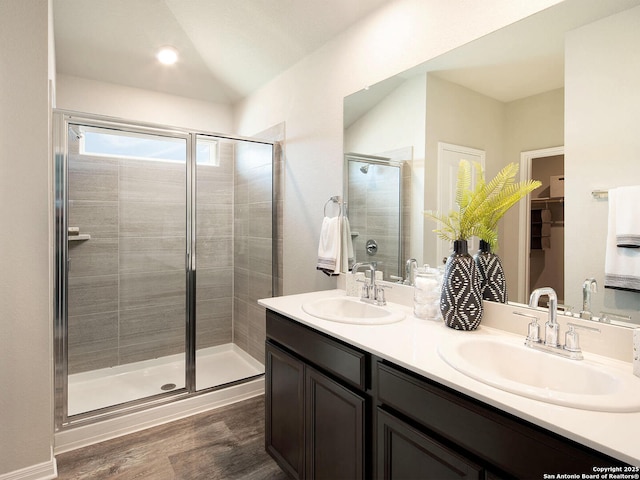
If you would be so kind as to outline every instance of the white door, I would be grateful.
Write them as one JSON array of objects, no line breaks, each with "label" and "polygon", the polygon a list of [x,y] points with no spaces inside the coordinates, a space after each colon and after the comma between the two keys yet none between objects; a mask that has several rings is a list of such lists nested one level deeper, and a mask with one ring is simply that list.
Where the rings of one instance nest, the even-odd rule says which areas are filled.
[{"label": "white door", "polygon": [[[437,198],[437,210],[440,212],[448,212],[459,207],[455,204],[455,196],[457,180],[457,176],[460,160],[467,160],[471,162],[477,161],[482,165],[483,171],[485,166],[485,151],[462,146],[439,142],[438,145],[438,169]],[[451,242],[442,239],[438,239],[436,249],[437,259],[445,260],[451,254],[452,248]],[[468,247],[470,252],[477,250],[479,242],[475,237],[469,241]],[[472,170],[472,188],[476,183],[475,170]]]}]

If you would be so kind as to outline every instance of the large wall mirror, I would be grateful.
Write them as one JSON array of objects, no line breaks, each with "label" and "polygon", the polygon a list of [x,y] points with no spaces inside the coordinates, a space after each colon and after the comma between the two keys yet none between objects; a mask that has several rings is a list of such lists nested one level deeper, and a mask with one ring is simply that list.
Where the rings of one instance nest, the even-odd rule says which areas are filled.
[{"label": "large wall mirror", "polygon": [[[438,158],[446,144],[482,153],[488,179],[509,161],[521,164],[521,178],[535,177],[544,183],[528,200],[511,209],[501,222],[499,255],[503,258],[510,300],[527,304],[531,289],[544,285],[554,286],[564,304],[579,312],[583,306],[583,284],[587,278],[595,278],[599,290],[591,295],[591,310],[596,316],[605,311],[640,324],[640,292],[603,288],[609,204],[606,196],[592,193],[640,183],[640,135],[637,131],[640,94],[640,0],[568,0],[539,13],[344,98],[344,151],[377,156],[400,149],[412,149],[411,160],[407,162],[410,190],[405,193],[403,218],[408,225],[405,258],[416,258],[420,264],[438,265],[442,262],[432,222],[424,218],[423,210],[438,209]],[[545,231],[536,229],[539,218]],[[640,276],[640,250],[637,269]]]}]

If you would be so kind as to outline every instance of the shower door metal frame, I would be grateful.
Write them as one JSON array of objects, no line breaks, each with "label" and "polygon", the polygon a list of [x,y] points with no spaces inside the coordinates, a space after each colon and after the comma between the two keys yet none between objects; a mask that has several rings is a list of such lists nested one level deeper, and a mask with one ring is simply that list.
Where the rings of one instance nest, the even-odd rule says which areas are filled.
[{"label": "shower door metal frame", "polygon": [[[93,423],[205,393],[250,381],[257,377],[250,377],[211,388],[196,390],[196,234],[196,143],[198,135],[231,140],[272,145],[272,165],[275,171],[275,142],[190,129],[186,129],[64,110],[54,109],[53,116],[54,228],[54,381],[54,421],[55,431]],[[68,293],[67,289],[69,260],[68,255],[68,131],[71,124],[75,124],[184,139],[186,143],[186,211],[185,280],[186,286],[185,311],[185,386],[186,387],[68,417]],[[277,292],[276,230],[272,234],[272,291]],[[272,224],[276,226],[275,179],[272,175]]]}]

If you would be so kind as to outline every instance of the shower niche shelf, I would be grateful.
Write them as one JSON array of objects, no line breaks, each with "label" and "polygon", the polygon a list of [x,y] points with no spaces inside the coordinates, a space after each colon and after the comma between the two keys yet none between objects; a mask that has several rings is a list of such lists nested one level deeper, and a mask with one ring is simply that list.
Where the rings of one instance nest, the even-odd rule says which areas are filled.
[{"label": "shower niche shelf", "polygon": [[69,235],[68,238],[69,241],[84,241],[92,239],[90,234],[79,234],[77,235]]}]

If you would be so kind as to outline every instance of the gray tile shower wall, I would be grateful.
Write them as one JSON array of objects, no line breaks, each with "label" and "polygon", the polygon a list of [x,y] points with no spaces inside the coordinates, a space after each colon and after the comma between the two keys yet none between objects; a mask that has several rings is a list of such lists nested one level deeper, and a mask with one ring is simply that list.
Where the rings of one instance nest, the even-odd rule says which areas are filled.
[{"label": "gray tile shower wall", "polygon": [[[183,352],[185,347],[185,317],[186,173],[184,164],[168,162],[78,155],[77,145],[70,141],[68,192],[69,196],[69,226],[80,227],[80,232],[92,235],[89,241],[69,241],[68,323],[69,327],[69,374],[78,373]],[[233,342],[258,360],[264,362],[264,310],[256,300],[282,292],[282,225],[281,214],[273,232],[272,217],[273,200],[272,185],[275,176],[277,210],[283,212],[278,180],[282,167],[284,153],[280,144],[276,145],[276,164],[272,166],[271,146],[220,139],[218,165],[197,164],[196,201],[197,334],[196,349]],[[284,140],[284,124],[266,133],[269,140]],[[272,261],[275,244],[278,271],[275,293],[272,287]]]},{"label": "gray tile shower wall", "polygon": [[234,151],[232,143],[219,142],[218,152],[219,162],[218,166],[206,165],[197,165],[196,202],[196,266],[197,270],[196,291],[196,313],[197,323],[196,348],[199,349],[232,342],[233,270],[233,189]]},{"label": "gray tile shower wall", "polygon": [[[374,261],[378,263],[378,268],[385,272],[385,279],[389,279],[389,274],[396,275],[404,273],[398,271],[398,259],[399,241],[404,242],[405,252],[409,237],[410,231],[406,225],[399,236],[398,231],[398,206],[397,189],[398,183],[397,172],[393,169],[371,167],[367,175],[363,175],[356,164],[350,174],[349,181],[350,185],[348,213],[351,230],[359,234],[354,240],[354,246],[356,262],[365,262]],[[366,250],[366,242],[370,239],[375,239],[379,248],[374,256],[369,255]],[[402,180],[404,191],[410,191],[407,187],[411,177],[404,171]]]},{"label": "gray tile shower wall", "polygon": [[[69,241],[69,374],[184,352],[185,347],[185,321],[186,169],[184,164],[159,161],[94,157],[75,154],[69,155],[69,226],[80,227],[80,232],[92,235],[89,241]],[[197,309],[198,327],[197,348],[232,342],[232,275],[233,150],[223,155],[220,167],[198,167],[197,253],[198,271]]]},{"label": "gray tile shower wall", "polygon": [[68,165],[68,196],[69,200],[68,221],[69,226],[80,227],[82,234],[91,234],[91,241],[69,241],[68,306],[68,340],[69,352],[68,371],[73,373],[116,365],[118,361],[119,306],[118,229],[118,160],[98,157],[82,156],[70,153]]},{"label": "gray tile shower wall", "polygon": [[235,198],[234,225],[234,249],[236,261],[234,265],[234,343],[258,360],[264,363],[265,317],[263,308],[257,305],[257,299],[273,296],[272,280],[273,236],[272,214],[273,202],[273,164],[270,146],[258,144],[237,144],[236,149]]}]

